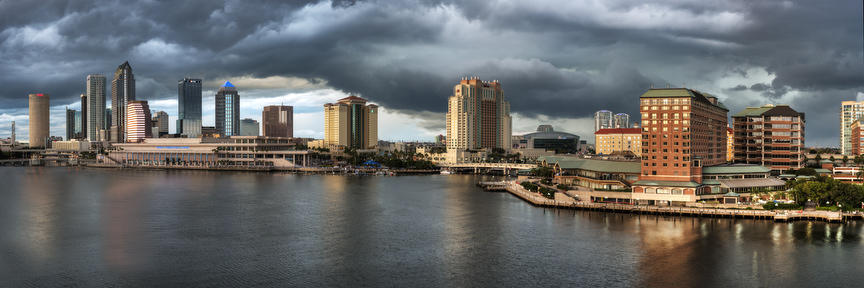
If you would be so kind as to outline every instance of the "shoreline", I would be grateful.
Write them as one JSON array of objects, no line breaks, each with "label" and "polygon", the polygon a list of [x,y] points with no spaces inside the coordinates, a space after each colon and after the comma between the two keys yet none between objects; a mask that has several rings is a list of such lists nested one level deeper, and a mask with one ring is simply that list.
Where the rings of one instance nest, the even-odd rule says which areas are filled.
[{"label": "shoreline", "polygon": [[526,190],[514,181],[505,181],[503,190],[533,206],[546,208],[567,209],[646,215],[655,215],[679,217],[693,217],[745,219],[762,220],[771,220],[775,222],[810,221],[817,221],[831,223],[842,223],[854,220],[864,220],[864,214],[822,211],[782,210],[756,210],[680,207],[672,207],[599,203],[592,203],[577,201],[568,195],[559,192],[555,192],[555,199],[550,199]]}]

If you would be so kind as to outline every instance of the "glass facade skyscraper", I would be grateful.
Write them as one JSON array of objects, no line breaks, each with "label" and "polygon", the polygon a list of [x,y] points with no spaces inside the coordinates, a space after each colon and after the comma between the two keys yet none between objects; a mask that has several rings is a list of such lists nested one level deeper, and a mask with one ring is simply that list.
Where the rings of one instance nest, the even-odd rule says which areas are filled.
[{"label": "glass facade skyscraper", "polygon": [[184,78],[178,82],[178,108],[177,133],[192,138],[200,136],[202,120],[202,79]]},{"label": "glass facade skyscraper", "polygon": [[215,127],[219,134],[223,136],[236,136],[240,134],[239,99],[239,95],[235,86],[228,81],[219,88],[215,96]]}]

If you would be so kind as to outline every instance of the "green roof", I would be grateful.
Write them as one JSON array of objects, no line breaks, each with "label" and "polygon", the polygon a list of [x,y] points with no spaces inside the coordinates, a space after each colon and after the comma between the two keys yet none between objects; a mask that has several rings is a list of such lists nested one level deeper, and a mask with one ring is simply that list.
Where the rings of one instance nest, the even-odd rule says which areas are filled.
[{"label": "green roof", "polygon": [[695,97],[688,89],[684,88],[668,88],[664,89],[660,88],[656,88],[654,89],[650,89],[642,94],[640,98],[655,98],[678,97]]},{"label": "green roof", "polygon": [[632,185],[635,186],[661,186],[684,187],[698,187],[702,185],[698,183],[690,181],[657,181],[643,180],[639,180]]},{"label": "green roof", "polygon": [[589,159],[571,157],[561,156],[545,156],[538,158],[538,161],[545,161],[550,164],[557,164],[562,169],[579,169],[599,172],[639,174],[641,170],[640,162],[632,162]]},{"label": "green roof", "polygon": [[813,170],[816,172],[819,173],[832,173],[832,171],[827,169],[819,168]]},{"label": "green roof", "polygon": [[702,174],[732,174],[755,173],[770,173],[770,168],[764,166],[758,165],[720,165],[716,166],[709,166],[703,167]]},{"label": "green roof", "polygon": [[771,106],[768,107],[764,106],[762,106],[764,107],[748,107],[732,116],[733,117],[754,117],[759,116],[775,107]]}]

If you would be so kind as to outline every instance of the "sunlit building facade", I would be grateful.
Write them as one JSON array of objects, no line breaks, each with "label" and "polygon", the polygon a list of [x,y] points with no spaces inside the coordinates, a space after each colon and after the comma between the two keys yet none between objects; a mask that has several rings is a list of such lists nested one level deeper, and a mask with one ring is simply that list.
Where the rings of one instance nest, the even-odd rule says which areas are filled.
[{"label": "sunlit building facade", "polygon": [[135,143],[143,141],[146,138],[152,138],[152,133],[151,118],[149,106],[147,101],[131,101],[127,104],[127,108],[125,112],[126,117],[125,121],[126,125],[125,129],[126,133],[125,139],[129,143]]}]

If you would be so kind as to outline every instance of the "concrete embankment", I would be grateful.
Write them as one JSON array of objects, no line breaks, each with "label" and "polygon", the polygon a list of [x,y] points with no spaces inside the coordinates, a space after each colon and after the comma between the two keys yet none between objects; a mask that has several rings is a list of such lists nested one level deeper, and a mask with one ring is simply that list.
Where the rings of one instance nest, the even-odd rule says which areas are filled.
[{"label": "concrete embankment", "polygon": [[670,207],[635,205],[599,203],[582,202],[562,193],[555,193],[555,200],[544,197],[538,193],[528,191],[514,181],[507,181],[505,190],[517,197],[536,206],[544,207],[613,212],[622,213],[679,216],[721,218],[763,219],[781,222],[803,220],[834,222],[841,222],[853,219],[862,219],[862,214],[847,213],[824,211],[789,211],[785,210],[779,211],[755,210],[699,208],[687,207]]}]

